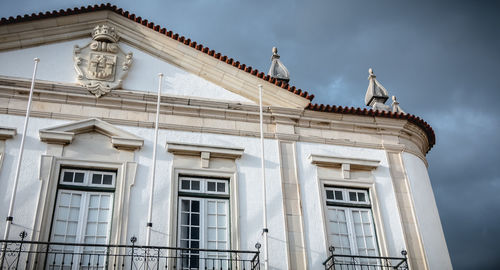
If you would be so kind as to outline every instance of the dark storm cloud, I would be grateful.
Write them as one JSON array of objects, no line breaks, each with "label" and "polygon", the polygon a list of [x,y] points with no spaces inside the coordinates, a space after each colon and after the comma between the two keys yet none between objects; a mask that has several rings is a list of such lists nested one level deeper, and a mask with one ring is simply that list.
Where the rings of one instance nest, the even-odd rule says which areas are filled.
[{"label": "dark storm cloud", "polygon": [[[500,76],[498,70],[500,63],[500,2],[488,1],[343,1],[249,1],[245,2],[225,1],[181,1],[174,3],[159,1],[139,5],[134,1],[114,1],[117,5],[247,64],[266,72],[269,66],[272,46],[277,46],[282,60],[291,72],[291,83],[305,90],[310,90],[316,95],[315,102],[329,104],[362,107],[367,84],[368,67],[373,67],[378,78],[391,94],[397,96],[403,108],[408,112],[422,117],[432,125],[437,134],[437,143],[428,156],[430,174],[450,253],[455,269],[493,269],[500,264],[497,245],[500,240],[500,175],[499,171],[500,129]],[[0,16],[8,16],[83,5],[81,1],[71,5],[66,1],[30,2],[1,2]]]}]

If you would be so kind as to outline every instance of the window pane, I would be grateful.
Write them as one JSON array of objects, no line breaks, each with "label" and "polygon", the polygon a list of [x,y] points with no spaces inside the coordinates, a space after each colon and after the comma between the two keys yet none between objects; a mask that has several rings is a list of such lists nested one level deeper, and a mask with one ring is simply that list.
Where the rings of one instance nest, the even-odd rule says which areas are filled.
[{"label": "window pane", "polygon": [[103,195],[102,197],[101,195],[100,206],[101,208],[105,208],[110,209],[111,207],[110,202],[111,196],[109,195]]},{"label": "window pane", "polygon": [[190,224],[189,221],[190,219],[189,218],[190,214],[188,213],[181,213],[181,223],[182,225],[186,225]]},{"label": "window pane", "polygon": [[101,184],[102,175],[100,174],[93,174],[92,179],[92,184]]},{"label": "window pane", "polygon": [[99,206],[100,195],[92,195],[90,196],[90,200],[89,207],[92,208],[98,208]]},{"label": "window pane", "polygon": [[370,236],[371,237],[366,237],[367,248],[372,249],[374,249],[375,248],[374,243],[374,238]]},{"label": "window pane", "polygon": [[189,190],[189,186],[190,186],[189,180],[182,180],[181,183],[181,189],[188,190]]},{"label": "window pane", "polygon": [[356,192],[349,192],[349,200],[352,201],[356,202],[357,201],[356,196]]},{"label": "window pane", "polygon": [[353,211],[352,214],[354,223],[357,224],[361,222],[361,219],[359,211]]},{"label": "window pane", "polygon": [[199,248],[199,241],[191,241],[191,248]]},{"label": "window pane", "polygon": [[219,183],[221,182],[217,183],[217,192],[225,192],[225,183]]},{"label": "window pane", "polygon": [[192,201],[191,211],[194,212],[195,212],[199,213],[200,211],[200,202],[198,201]]},{"label": "window pane", "polygon": [[191,235],[190,233],[191,239],[200,239],[199,228],[197,227],[191,227]]},{"label": "window pane", "polygon": [[207,226],[211,227],[215,227],[217,225],[216,222],[216,215],[210,214],[207,217]]},{"label": "window pane", "polygon": [[215,205],[216,203],[213,201],[208,201],[207,204],[207,210],[208,214],[216,214],[216,210]]},{"label": "window pane", "polygon": [[106,238],[108,237],[103,236],[105,237],[96,237],[96,244],[106,244]]},{"label": "window pane", "polygon": [[68,219],[69,212],[69,208],[68,207],[64,207],[60,206],[59,209],[58,213],[56,214],[56,218],[64,220]]},{"label": "window pane", "polygon": [[338,224],[340,231],[339,229],[339,234],[348,234],[347,225],[347,223],[343,222],[339,222]]},{"label": "window pane", "polygon": [[98,218],[98,210],[96,209],[90,209],[88,212],[88,218],[87,220],[89,221],[96,222]]},{"label": "window pane", "polygon": [[59,195],[60,199],[60,205],[63,206],[69,206],[71,201],[71,194],[66,192],[61,192],[60,197]]},{"label": "window pane", "polygon": [[198,181],[191,181],[191,190],[200,190],[200,182]]},{"label": "window pane", "polygon": [[96,235],[97,229],[97,224],[92,222],[89,222],[87,225],[86,231],[86,235]]},{"label": "window pane", "polygon": [[181,243],[180,247],[183,248],[189,248],[188,243],[190,242],[186,240],[181,240],[180,243]]},{"label": "window pane", "polygon": [[218,241],[222,241],[226,240],[226,229],[218,229],[217,232],[217,239]]},{"label": "window pane", "polygon": [[99,217],[98,217],[100,222],[104,222],[105,221],[107,222],[109,219],[109,210],[103,209],[102,208],[99,212]]},{"label": "window pane", "polygon": [[335,193],[335,199],[338,200],[343,200],[343,196],[342,191],[340,191],[336,190]]},{"label": "window pane", "polygon": [[335,200],[334,194],[332,190],[326,190],[326,195],[327,199],[333,200],[334,198]]},{"label": "window pane", "polygon": [[181,203],[181,210],[185,212],[189,211],[190,210],[189,203],[190,205],[190,201],[186,200],[182,200]]},{"label": "window pane", "polygon": [[71,196],[71,206],[78,207],[80,207],[81,197],[81,195],[79,194],[73,194],[69,195]]},{"label": "window pane", "polygon": [[54,229],[55,229],[55,233],[56,232],[59,234],[65,234],[66,232],[66,222],[60,221],[56,221]]},{"label": "window pane", "polygon": [[107,232],[107,223],[99,223],[97,227],[97,234],[95,235],[102,236],[106,236]]},{"label": "window pane", "polygon": [[226,222],[226,218],[225,214],[224,216],[220,216],[220,214],[217,218],[217,225],[220,227],[225,227],[227,226]]},{"label": "window pane", "polygon": [[198,214],[191,214],[191,225],[195,225],[197,226],[199,225],[200,215]]},{"label": "window pane", "polygon": [[63,181],[64,182],[72,182],[73,180],[73,173],[71,172],[64,172]]},{"label": "window pane", "polygon": [[216,239],[216,229],[212,228],[208,228],[207,231],[207,239],[210,241],[215,241]]},{"label": "window pane", "polygon": [[208,182],[207,185],[207,190],[213,192],[217,191],[216,190],[216,186],[215,188],[216,185],[215,182]]},{"label": "window pane", "polygon": [[84,177],[84,173],[78,172],[77,173],[76,171],[75,176],[74,182],[77,183],[83,183]]},{"label": "window pane", "polygon": [[103,182],[101,182],[105,185],[112,185],[112,175],[103,175]]},{"label": "window pane", "polygon": [[358,193],[358,198],[360,202],[365,202],[366,201],[365,198],[365,194],[363,193]]},{"label": "window pane", "polygon": [[68,220],[73,221],[78,221],[79,219],[79,208],[76,208],[72,207],[71,206],[69,214],[70,213]]},{"label": "window pane", "polygon": [[[227,249],[227,244],[224,240],[224,242],[219,242],[218,245],[218,249]],[[225,267],[224,269],[226,269]]]},{"label": "window pane", "polygon": [[76,235],[77,229],[77,227],[78,223],[76,222],[68,222],[68,224],[66,234],[69,235]]},{"label": "window pane", "polygon": [[226,206],[225,208],[226,204],[223,202],[218,202],[217,205],[217,214],[225,214],[226,212]]},{"label": "window pane", "polygon": [[185,226],[181,226],[181,239],[189,239],[189,227]]}]

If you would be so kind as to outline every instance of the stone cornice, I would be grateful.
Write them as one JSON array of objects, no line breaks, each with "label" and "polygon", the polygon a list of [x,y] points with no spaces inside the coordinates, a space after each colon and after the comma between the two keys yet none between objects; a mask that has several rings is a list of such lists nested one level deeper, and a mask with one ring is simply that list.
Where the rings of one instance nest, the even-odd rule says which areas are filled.
[{"label": "stone cornice", "polygon": [[102,120],[92,118],[83,121],[75,122],[54,127],[39,130],[39,136],[41,141],[51,144],[60,144],[64,145],[69,144],[73,141],[75,135],[95,131],[107,136],[111,138],[111,142],[114,147],[120,150],[127,150],[134,151],[142,148],[144,142],[143,139],[118,128]]},{"label": "stone cornice", "polygon": [[[414,124],[404,119],[396,119],[380,117],[353,115],[271,107],[266,107],[264,111],[264,136],[268,138],[307,142],[410,152],[425,161],[425,152],[429,145],[424,131]],[[96,117],[112,124],[145,127],[154,127],[156,93],[120,90],[98,99],[80,86],[69,84],[56,84],[48,82],[37,81],[33,99],[32,116],[36,117],[72,120],[81,120]],[[167,129],[255,137],[259,137],[259,109],[257,105],[203,100],[164,95],[161,99],[159,128]],[[24,115],[29,91],[29,80],[0,77],[0,107],[0,113],[18,115]]]},{"label": "stone cornice", "polygon": [[379,165],[380,161],[378,160],[365,159],[353,158],[349,158],[334,156],[329,156],[312,154],[308,156],[308,158],[312,164],[322,167],[337,167],[341,169],[342,173],[342,177],[345,179],[349,179],[351,170],[372,170],[376,169]]},{"label": "stone cornice", "polygon": [[0,127],[0,140],[4,140],[13,138],[14,137],[17,135],[17,131],[16,128]]},{"label": "stone cornice", "polygon": [[354,168],[370,170],[374,169],[378,167],[380,162],[379,160],[362,159],[350,158],[337,157],[331,156],[319,155],[311,154],[308,158],[311,162],[311,163],[319,166],[330,167],[339,167],[345,164],[349,164],[351,168]]},{"label": "stone cornice", "polygon": [[244,152],[244,148],[238,148],[218,146],[197,144],[189,144],[173,142],[167,142],[166,147],[167,151],[174,154],[189,155],[199,156],[203,153],[209,153],[209,156],[215,158],[227,158],[236,159],[241,157]]}]

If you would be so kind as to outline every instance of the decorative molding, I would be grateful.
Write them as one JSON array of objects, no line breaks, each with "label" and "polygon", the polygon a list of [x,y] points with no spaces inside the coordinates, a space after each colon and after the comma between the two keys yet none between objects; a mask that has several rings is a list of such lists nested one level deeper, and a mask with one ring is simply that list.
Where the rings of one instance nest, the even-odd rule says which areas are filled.
[{"label": "decorative molding", "polygon": [[128,150],[133,151],[138,150],[143,147],[144,141],[145,140],[138,138],[129,138],[114,136],[111,137],[111,144],[112,142],[113,146],[119,150]]},{"label": "decorative molding", "polygon": [[193,156],[200,156],[202,168],[208,168],[210,163],[209,164],[210,158],[219,158],[236,159],[242,156],[244,152],[244,148],[237,148],[216,146],[206,145],[190,144],[170,142],[167,142],[166,148],[168,152],[173,154]]},{"label": "decorative molding", "polygon": [[10,139],[17,135],[17,131],[16,128],[0,127],[0,140],[5,140]]},{"label": "decorative molding", "polygon": [[116,127],[104,121],[94,118],[85,120],[62,125],[46,129],[39,130],[39,136],[41,141],[51,144],[60,144],[64,145],[69,144],[72,142],[75,135],[94,131],[110,137],[112,145],[119,150],[127,150],[134,151],[139,149],[144,145],[144,140],[130,133]]},{"label": "decorative molding", "polygon": [[39,133],[39,137],[42,142],[44,142],[52,144],[59,144],[63,145],[70,144],[72,141],[74,137],[75,133],[71,132],[53,131],[44,130],[40,130]]},{"label": "decorative molding", "polygon": [[98,98],[108,93],[113,89],[119,88],[128,72],[132,63],[132,52],[126,53],[117,45],[119,37],[114,28],[104,24],[95,26],[92,32],[92,36],[93,40],[82,48],[77,45],[74,46],[74,67],[77,73],[77,79],[80,85],[84,87]]},{"label": "decorative molding", "polygon": [[319,166],[326,167],[340,167],[342,171],[342,175],[344,179],[350,179],[350,171],[353,169],[371,170],[375,169],[379,166],[380,160],[360,159],[352,158],[334,157],[330,156],[318,155],[311,154],[308,157],[312,164]]},{"label": "decorative molding", "polygon": [[[405,119],[394,119],[379,117],[350,115],[295,109],[284,109],[280,110],[270,107],[264,114],[265,131],[264,136],[268,139],[275,139],[387,150],[403,151],[416,155],[427,164],[425,154],[429,146],[425,132],[417,125]],[[156,94],[145,92],[120,90],[97,99],[86,90],[73,84],[56,83],[40,81],[35,88],[32,115],[36,117],[80,121],[93,117],[97,117],[111,124],[150,128],[154,127],[154,117],[155,107],[151,106],[151,100],[156,100]],[[251,137],[259,137],[258,116],[258,106],[228,102],[204,101],[201,106],[198,99],[164,95],[161,99],[160,129],[166,129]],[[0,108],[0,113],[14,115],[25,115],[26,96],[21,94],[29,92],[30,80],[0,76],[0,97],[6,101]],[[276,114],[280,120],[295,119],[295,124],[283,125],[276,122]]]}]

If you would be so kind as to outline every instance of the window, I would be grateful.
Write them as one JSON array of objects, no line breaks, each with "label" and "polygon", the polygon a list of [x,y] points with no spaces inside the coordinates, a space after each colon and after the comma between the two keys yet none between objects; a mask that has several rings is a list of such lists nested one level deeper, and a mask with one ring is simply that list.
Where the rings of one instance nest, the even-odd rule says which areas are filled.
[{"label": "window", "polygon": [[[109,239],[113,200],[113,194],[115,186],[116,172],[97,171],[74,169],[62,169],[58,186],[57,197],[53,218],[51,233],[51,242],[73,243],[96,244],[109,244]],[[64,256],[64,265],[78,265],[79,263],[86,264],[91,260],[93,264],[97,263],[99,256],[92,256],[89,254],[104,253],[104,248],[64,246],[58,246],[53,249],[63,251],[69,254],[83,253],[89,255],[79,256]],[[61,257],[56,257],[50,258],[50,255],[47,262],[52,267],[61,266],[63,262]],[[105,256],[100,256],[99,260],[103,260]],[[98,265],[104,265],[101,261]]]},{"label": "window", "polygon": [[335,253],[345,255],[378,256],[378,252],[376,236],[373,222],[370,199],[367,190],[332,187],[325,187],[326,199],[328,239],[330,245],[335,248]]},{"label": "window", "polygon": [[[179,176],[178,231],[178,246],[183,248],[204,249],[214,249],[223,250],[230,249],[229,220],[229,180],[195,177]],[[229,256],[229,254],[212,252],[204,252],[201,255],[199,251],[183,251],[181,255],[183,258],[179,263],[181,269],[198,269],[227,268]],[[201,261],[200,258],[208,258]]]}]

